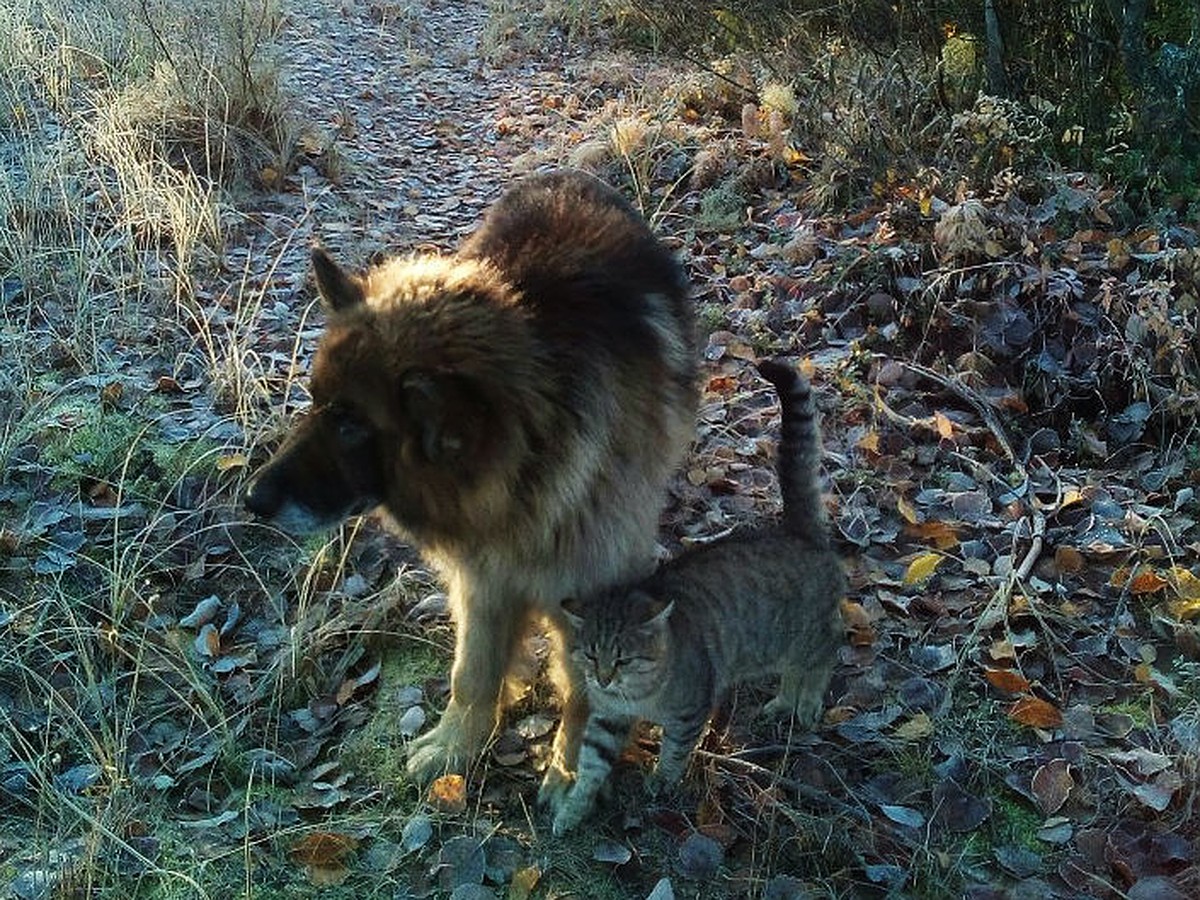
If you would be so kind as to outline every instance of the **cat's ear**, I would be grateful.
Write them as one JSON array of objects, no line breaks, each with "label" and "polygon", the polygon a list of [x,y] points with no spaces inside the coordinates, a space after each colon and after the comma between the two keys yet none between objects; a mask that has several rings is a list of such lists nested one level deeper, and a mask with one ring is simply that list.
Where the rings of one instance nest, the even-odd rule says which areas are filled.
[{"label": "cat's ear", "polygon": [[560,607],[562,610],[565,618],[572,628],[579,629],[583,626],[583,615],[582,602],[579,598],[569,597],[561,601]]},{"label": "cat's ear", "polygon": [[643,626],[660,627],[666,623],[674,609],[674,601],[651,595],[643,592],[639,592],[637,598],[644,610],[642,622]]}]

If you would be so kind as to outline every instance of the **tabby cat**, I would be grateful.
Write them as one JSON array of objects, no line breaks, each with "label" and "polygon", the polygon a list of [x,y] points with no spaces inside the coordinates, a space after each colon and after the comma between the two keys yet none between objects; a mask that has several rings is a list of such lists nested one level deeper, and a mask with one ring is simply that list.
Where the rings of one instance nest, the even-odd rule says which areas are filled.
[{"label": "tabby cat", "polygon": [[781,675],[779,694],[766,706],[767,713],[792,714],[802,725],[811,726],[818,718],[842,634],[838,605],[846,584],[839,558],[831,549],[818,483],[820,440],[810,385],[790,364],[763,360],[757,370],[777,388],[783,412],[777,467],[784,508],[782,524],[739,533],[683,554],[646,579],[562,603],[572,631],[572,656],[586,677],[590,711],[583,735],[575,783],[565,792],[548,792],[556,835],[575,827],[587,814],[638,719],[661,723],[663,735],[659,760],[647,788],[655,793],[679,780],[717,700],[733,684],[765,674]]}]

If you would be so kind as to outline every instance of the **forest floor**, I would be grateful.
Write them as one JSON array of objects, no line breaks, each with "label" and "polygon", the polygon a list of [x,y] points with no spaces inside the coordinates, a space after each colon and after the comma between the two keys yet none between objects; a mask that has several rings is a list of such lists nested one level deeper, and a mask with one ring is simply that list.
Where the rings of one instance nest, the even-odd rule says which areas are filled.
[{"label": "forest floor", "polygon": [[[303,128],[291,164],[260,174],[267,187],[222,212],[223,240],[180,328],[112,331],[101,364],[55,353],[56,310],[15,279],[3,281],[4,327],[31,343],[24,393],[0,393],[0,897],[347,896],[351,897],[806,898],[810,897],[1181,898],[1200,896],[1200,629],[1195,371],[1200,234],[1186,211],[1138,215],[1099,180],[1080,174],[998,176],[977,196],[931,181],[882,183],[832,212],[821,200],[817,154],[774,126],[769,103],[738,95],[707,71],[472,0],[295,0],[278,35],[284,89]],[[440,589],[409,550],[370,517],[303,546],[244,517],[236,494],[305,401],[303,374],[321,330],[306,254],[317,239],[349,266],[390,253],[453,249],[514,176],[562,163],[592,169],[620,186],[688,266],[702,330],[703,392],[696,441],[663,517],[662,545],[670,551],[777,513],[774,397],[751,367],[763,355],[800,358],[820,394],[831,517],[852,584],[843,609],[848,633],[819,727],[803,735],[758,715],[766,687],[742,688],[705,739],[678,794],[651,803],[639,789],[655,736],[641,734],[616,774],[614,794],[578,834],[555,839],[534,801],[557,713],[545,687],[535,684],[467,779],[420,789],[404,777],[405,745],[444,705],[451,638]]]}]

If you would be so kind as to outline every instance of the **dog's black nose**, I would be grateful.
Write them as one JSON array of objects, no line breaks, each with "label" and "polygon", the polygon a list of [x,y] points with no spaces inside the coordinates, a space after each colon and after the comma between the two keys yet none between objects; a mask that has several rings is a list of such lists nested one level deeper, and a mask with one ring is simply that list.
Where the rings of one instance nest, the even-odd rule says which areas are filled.
[{"label": "dog's black nose", "polygon": [[244,506],[253,514],[261,518],[270,518],[277,512],[281,502],[281,494],[275,479],[271,478],[268,473],[263,473],[252,480],[245,490],[242,498]]}]

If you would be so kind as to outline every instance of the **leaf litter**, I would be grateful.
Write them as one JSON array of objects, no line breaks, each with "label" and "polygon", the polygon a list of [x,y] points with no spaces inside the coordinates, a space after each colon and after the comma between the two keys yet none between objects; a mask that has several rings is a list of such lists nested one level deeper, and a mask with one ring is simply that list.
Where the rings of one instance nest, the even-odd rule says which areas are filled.
[{"label": "leaf litter", "polygon": [[[658,226],[686,260],[705,323],[703,396],[696,444],[664,517],[664,542],[677,549],[776,513],[774,401],[748,365],[766,353],[805,356],[821,401],[830,514],[853,581],[844,611],[849,632],[821,726],[806,735],[754,715],[766,693],[740,690],[726,725],[709,734],[684,790],[653,808],[640,796],[639,773],[656,738],[641,736],[617,772],[614,801],[599,810],[583,864],[557,860],[529,809],[555,724],[553,707],[526,702],[471,778],[435,783],[421,810],[366,835],[344,834],[337,824],[349,809],[373,811],[398,788],[370,769],[339,765],[340,743],[366,726],[390,648],[348,637],[380,627],[436,634],[446,599],[372,522],[346,552],[346,573],[278,552],[280,537],[245,529],[231,512],[240,478],[260,460],[235,421],[218,409],[203,375],[127,351],[129,375],[86,386],[107,416],[133,411],[170,444],[217,441],[212,475],[178,482],[165,505],[118,503],[111,472],[86,471],[72,488],[53,483],[42,434],[14,453],[0,488],[0,555],[31,591],[0,594],[0,639],[32,648],[55,584],[89,583],[100,548],[143,546],[152,561],[115,618],[91,595],[83,625],[109,662],[90,699],[66,673],[79,648],[52,636],[24,662],[48,679],[46,693],[0,666],[0,707],[30,753],[0,759],[0,804],[31,810],[44,784],[97,804],[111,779],[71,736],[76,720],[97,729],[101,707],[129,699],[134,668],[142,678],[125,754],[132,784],[177,805],[179,826],[223,852],[251,830],[266,837],[304,821],[317,827],[286,855],[311,883],[333,884],[352,875],[366,847],[392,839],[430,891],[523,897],[570,876],[626,878],[629,896],[674,897],[678,882],[763,886],[762,897],[804,896],[834,878],[844,890],[919,890],[916,850],[953,857],[969,838],[991,848],[962,876],[966,892],[1042,878],[1060,896],[1196,896],[1198,885],[1194,779],[1200,743],[1200,631],[1194,402],[1184,377],[1196,364],[1175,338],[1181,314],[1171,303],[1193,289],[1199,239],[1188,223],[1118,231],[1106,217],[1110,189],[1075,174],[1050,179],[1037,194],[1000,188],[981,201],[938,195],[926,211],[905,184],[864,202],[852,217],[805,207],[802,166],[755,190],[736,230],[694,229],[701,191],[678,189]],[[280,402],[301,409],[308,399],[286,387],[306,363],[320,330],[304,319],[306,244],[317,237],[351,260],[423,244],[451,248],[518,169],[563,161],[561,149],[603,126],[621,88],[595,76],[608,63],[652,87],[680,77],[675,67],[548,35],[549,52],[504,69],[472,61],[483,8],[415,5],[409,34],[380,28],[364,8],[330,19],[299,9],[285,39],[289,80],[317,131],[305,138],[304,160],[229,241],[221,263],[263,296],[252,340]],[[234,780],[211,777],[228,750],[213,735],[227,728],[246,776],[283,791],[278,803],[246,806]],[[398,699],[398,739],[420,733],[442,694],[425,681]],[[1117,381],[1104,353],[1121,339],[1146,368],[1151,397]],[[379,611],[398,559],[413,591],[406,622]],[[18,893],[64,872],[22,856],[11,889]],[[733,124],[715,120],[696,126],[696,141],[724,133],[747,155],[762,151]],[[241,285],[212,283],[196,299],[214,323]],[[198,688],[217,701],[224,720],[178,709],[177,698]],[[477,812],[512,830],[503,854],[469,821]],[[335,184],[321,159],[335,147],[353,163]],[[404,88],[380,91],[368,72],[404,71]],[[289,683],[280,711],[268,702],[281,678]]]}]

